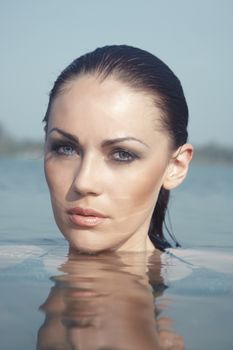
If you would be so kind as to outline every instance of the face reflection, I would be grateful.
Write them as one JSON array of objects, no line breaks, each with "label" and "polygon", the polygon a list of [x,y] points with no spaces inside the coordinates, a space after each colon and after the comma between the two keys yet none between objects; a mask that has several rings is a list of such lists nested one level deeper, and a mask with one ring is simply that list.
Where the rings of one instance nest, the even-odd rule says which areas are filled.
[{"label": "face reflection", "polygon": [[[69,83],[58,97],[54,100],[49,119],[45,150],[45,173],[50,191],[55,219],[59,228],[74,249],[86,252],[96,252],[104,250],[133,251],[153,250],[153,246],[148,237],[148,230],[151,217],[159,191],[163,183],[171,156],[170,141],[166,131],[161,129],[160,110],[155,107],[151,97],[147,96],[140,92],[136,92],[112,77],[102,81],[93,76],[83,76]],[[98,213],[87,212],[86,209],[93,210]],[[80,208],[85,210],[80,213]]]},{"label": "face reflection", "polygon": [[162,290],[166,288],[163,283],[160,272],[160,254],[159,252],[148,259],[149,266],[147,267],[147,259],[146,254],[100,254],[93,256],[78,254],[71,256],[58,270],[63,273],[53,277],[54,285],[46,301],[40,309],[45,312],[45,320],[38,333],[38,340],[37,349],[86,349],[90,350],[111,349],[145,349],[149,350],[159,349],[159,335],[157,331],[158,324],[154,312],[158,312],[148,280],[153,275],[153,283],[161,291],[158,296],[161,296]]}]

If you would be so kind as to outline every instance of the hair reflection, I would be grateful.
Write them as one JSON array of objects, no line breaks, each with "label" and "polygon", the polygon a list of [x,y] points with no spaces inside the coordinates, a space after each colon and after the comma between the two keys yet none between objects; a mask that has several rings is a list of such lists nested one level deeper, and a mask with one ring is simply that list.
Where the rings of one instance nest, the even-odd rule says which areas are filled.
[{"label": "hair reflection", "polygon": [[88,350],[133,350],[178,349],[183,349],[183,343],[181,338],[169,329],[167,320],[159,318],[160,310],[156,303],[156,299],[161,296],[166,287],[162,279],[160,271],[161,266],[160,259],[160,253],[156,252],[149,257],[142,253],[101,254],[96,256],[78,255],[72,256],[58,269],[63,273],[51,278],[55,283],[51,290],[47,299],[40,308],[45,314],[45,320],[38,333],[37,350],[83,349]]}]

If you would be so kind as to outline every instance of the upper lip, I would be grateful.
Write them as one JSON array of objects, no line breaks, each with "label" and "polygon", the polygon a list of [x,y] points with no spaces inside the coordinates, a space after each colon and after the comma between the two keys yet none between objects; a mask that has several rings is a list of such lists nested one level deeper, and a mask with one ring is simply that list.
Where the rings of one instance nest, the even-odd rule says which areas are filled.
[{"label": "upper lip", "polygon": [[71,214],[75,215],[92,216],[105,218],[107,216],[102,213],[90,208],[86,208],[76,207],[68,210],[68,213]]}]

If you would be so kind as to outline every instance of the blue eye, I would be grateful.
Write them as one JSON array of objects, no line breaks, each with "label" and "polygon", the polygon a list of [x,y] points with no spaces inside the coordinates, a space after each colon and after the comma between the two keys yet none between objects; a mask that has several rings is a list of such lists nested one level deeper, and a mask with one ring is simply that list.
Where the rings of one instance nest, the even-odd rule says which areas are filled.
[{"label": "blue eye", "polygon": [[74,154],[75,152],[74,148],[70,145],[63,145],[65,146],[61,146],[57,149],[57,153],[60,154],[70,156]]},{"label": "blue eye", "polygon": [[63,144],[59,143],[59,144],[56,143],[52,145],[52,151],[53,151],[57,154],[59,155],[70,156],[74,155],[76,152],[75,148],[72,145],[68,144]]},{"label": "blue eye", "polygon": [[124,150],[116,150],[114,151],[112,156],[113,156],[114,161],[121,162],[128,162],[128,163],[133,161],[134,160],[138,158],[134,153]]}]

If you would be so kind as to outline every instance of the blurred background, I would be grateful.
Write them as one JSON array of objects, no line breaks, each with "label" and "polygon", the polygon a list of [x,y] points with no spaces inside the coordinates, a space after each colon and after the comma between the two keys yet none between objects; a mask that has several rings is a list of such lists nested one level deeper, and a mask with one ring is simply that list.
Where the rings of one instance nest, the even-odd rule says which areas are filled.
[{"label": "blurred background", "polygon": [[162,59],[172,68],[181,81],[187,98],[190,110],[190,141],[197,145],[215,143],[224,146],[233,146],[233,139],[232,135],[233,125],[232,111],[233,51],[232,39],[233,35],[233,0],[207,0],[203,1],[179,0],[174,1],[138,0],[116,1],[108,0],[93,1],[66,0],[34,1],[30,0],[6,1],[0,0],[0,40],[1,44],[0,85],[1,102],[0,111],[1,133],[8,133],[14,139],[42,140],[43,136],[41,121],[45,112],[49,92],[55,79],[62,69],[78,56],[99,46],[110,44],[128,44],[148,50]]},{"label": "blurred background", "polygon": [[[43,128],[42,121],[48,101],[48,94],[56,77],[73,59],[86,52],[107,44],[129,44],[149,51],[165,61],[181,80],[190,110],[189,139],[196,149],[194,161],[188,178],[183,186],[175,191],[172,197],[170,210],[174,229],[178,239],[188,245],[209,245],[212,240],[214,245],[221,246],[233,245],[232,221],[233,143],[232,92],[233,70],[232,66],[233,58],[233,0],[181,0],[171,1],[143,0],[117,0],[82,1],[76,0],[6,1],[0,0],[0,97],[0,154],[1,236],[7,239],[18,236],[19,232],[27,238],[34,232],[34,237],[52,237],[57,230],[53,222],[47,191],[43,176],[42,156],[43,152]],[[13,221],[10,212],[15,214]]]}]

